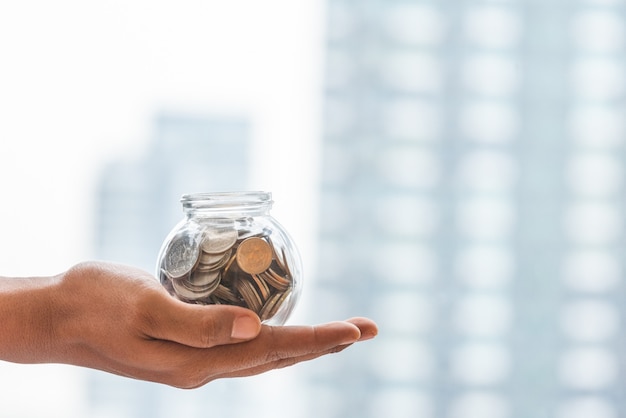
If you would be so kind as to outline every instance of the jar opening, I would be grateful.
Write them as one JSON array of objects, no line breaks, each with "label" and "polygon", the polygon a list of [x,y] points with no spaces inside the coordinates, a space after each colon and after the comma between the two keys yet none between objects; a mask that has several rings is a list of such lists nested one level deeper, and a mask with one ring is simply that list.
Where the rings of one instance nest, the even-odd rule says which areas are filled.
[{"label": "jar opening", "polygon": [[242,212],[248,213],[253,212],[266,212],[271,208],[273,203],[271,193],[263,191],[243,191],[239,192],[221,192],[203,193],[187,194],[182,196],[181,201],[185,213],[197,213],[205,212],[213,214],[217,213]]}]

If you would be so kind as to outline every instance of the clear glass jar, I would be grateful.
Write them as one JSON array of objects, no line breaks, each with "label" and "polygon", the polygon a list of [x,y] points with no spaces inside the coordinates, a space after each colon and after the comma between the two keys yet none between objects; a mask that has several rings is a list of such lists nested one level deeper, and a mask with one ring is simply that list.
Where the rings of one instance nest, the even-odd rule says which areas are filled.
[{"label": "clear glass jar", "polygon": [[301,289],[302,264],[298,250],[287,232],[269,213],[273,203],[271,193],[259,191],[249,192],[206,193],[185,195],[181,200],[185,217],[172,230],[166,238],[158,255],[156,276],[171,295],[185,302],[197,304],[225,304],[241,306],[255,311],[266,325],[283,325],[294,309]]}]

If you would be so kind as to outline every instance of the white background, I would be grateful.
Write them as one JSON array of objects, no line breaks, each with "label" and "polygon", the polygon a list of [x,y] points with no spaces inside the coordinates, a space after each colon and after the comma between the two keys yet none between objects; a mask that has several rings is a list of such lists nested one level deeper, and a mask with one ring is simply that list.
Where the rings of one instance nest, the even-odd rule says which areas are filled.
[{"label": "white background", "polygon": [[[323,50],[322,6],[316,1],[271,0],[260,2],[251,0],[115,1],[99,2],[68,0],[29,0],[0,3],[0,276],[52,275],[92,256],[94,180],[102,164],[109,159],[140,154],[149,139],[152,119],[159,110],[187,111],[202,114],[244,114],[253,120],[253,188],[273,191],[276,203],[273,213],[286,226],[300,246],[305,266],[312,265],[316,199],[321,87],[321,54]],[[3,417],[80,416],[83,405],[79,370],[64,366],[25,366],[0,363],[0,403]]]}]

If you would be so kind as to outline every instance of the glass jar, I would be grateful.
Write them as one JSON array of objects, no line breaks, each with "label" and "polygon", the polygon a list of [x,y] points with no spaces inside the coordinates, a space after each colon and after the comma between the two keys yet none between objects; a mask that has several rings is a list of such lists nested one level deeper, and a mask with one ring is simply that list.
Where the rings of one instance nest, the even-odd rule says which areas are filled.
[{"label": "glass jar", "polygon": [[289,234],[269,213],[273,203],[271,193],[259,191],[249,192],[204,193],[184,195],[181,200],[185,217],[176,225],[165,239],[158,256],[156,275],[170,294],[182,301],[197,304],[224,304],[241,306],[255,311],[266,325],[283,325],[295,307],[301,287],[302,268],[300,255]]}]

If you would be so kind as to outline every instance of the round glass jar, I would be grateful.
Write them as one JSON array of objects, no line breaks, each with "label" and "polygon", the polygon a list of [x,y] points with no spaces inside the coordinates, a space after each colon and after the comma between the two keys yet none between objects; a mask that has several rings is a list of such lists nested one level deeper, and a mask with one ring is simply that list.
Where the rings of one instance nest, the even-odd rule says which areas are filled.
[{"label": "round glass jar", "polygon": [[266,325],[283,325],[295,307],[301,287],[302,268],[300,255],[289,234],[269,213],[273,203],[270,192],[249,192],[204,193],[184,195],[181,200],[185,216],[167,236],[158,255],[156,276],[171,295],[185,302],[197,304],[224,304],[241,306],[255,311]]}]

